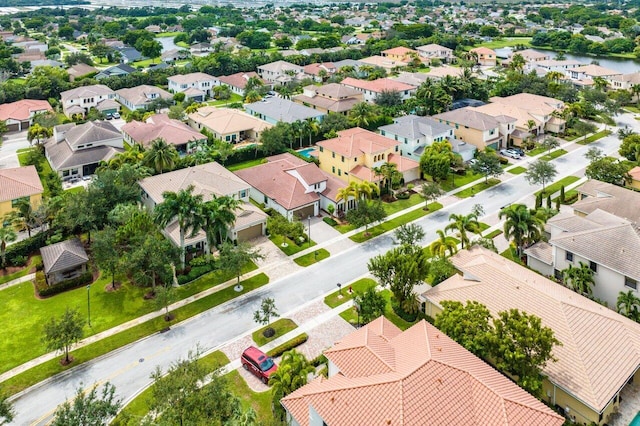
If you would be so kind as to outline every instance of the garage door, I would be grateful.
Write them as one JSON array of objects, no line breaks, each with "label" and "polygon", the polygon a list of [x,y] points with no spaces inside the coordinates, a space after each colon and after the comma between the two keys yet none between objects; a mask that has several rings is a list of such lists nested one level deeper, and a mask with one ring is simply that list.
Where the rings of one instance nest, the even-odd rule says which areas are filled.
[{"label": "garage door", "polygon": [[18,123],[13,123],[11,124],[7,124],[7,126],[8,132],[12,132],[19,131],[20,129],[20,124]]},{"label": "garage door", "polygon": [[258,224],[248,228],[238,231],[237,236],[238,241],[241,242],[249,240],[258,237],[262,235],[262,224]]},{"label": "garage door", "polygon": [[313,216],[314,214],[314,205],[311,205],[300,209],[293,212],[293,216],[301,220],[307,219],[309,216]]}]

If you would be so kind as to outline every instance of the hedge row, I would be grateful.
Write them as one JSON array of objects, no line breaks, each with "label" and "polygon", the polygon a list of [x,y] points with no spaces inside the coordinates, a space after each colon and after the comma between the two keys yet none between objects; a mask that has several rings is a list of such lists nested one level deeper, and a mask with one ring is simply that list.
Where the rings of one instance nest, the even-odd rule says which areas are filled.
[{"label": "hedge row", "polygon": [[6,261],[9,266],[23,266],[27,258],[37,250],[46,245],[47,236],[47,232],[42,232],[8,246],[6,250]]},{"label": "hedge row", "polygon": [[36,290],[41,297],[45,297],[50,296],[75,288],[91,283],[93,277],[91,272],[89,271],[73,279],[62,281],[52,286],[48,285],[45,278],[44,272],[40,271],[36,273],[36,278],[35,282],[36,286]]},{"label": "hedge row", "polygon": [[331,226],[336,226],[337,224],[337,223],[333,218],[327,217],[325,217],[324,216],[323,221]]},{"label": "hedge row", "polygon": [[203,275],[209,273],[215,269],[215,265],[212,263],[203,265],[197,266],[192,266],[187,274],[177,276],[178,284],[181,285],[191,282]]},{"label": "hedge row", "polygon": [[308,340],[308,335],[305,333],[303,333],[267,352],[267,355],[273,358],[275,358],[290,350],[295,348],[300,345],[304,343]]}]

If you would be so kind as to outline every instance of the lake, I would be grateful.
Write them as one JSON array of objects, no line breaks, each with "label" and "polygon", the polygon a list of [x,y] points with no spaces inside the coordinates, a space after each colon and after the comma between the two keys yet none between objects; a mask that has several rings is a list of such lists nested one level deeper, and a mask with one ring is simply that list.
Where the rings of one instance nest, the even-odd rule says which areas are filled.
[{"label": "lake", "polygon": [[[602,67],[620,71],[625,74],[633,73],[640,71],[640,61],[631,59],[612,57],[607,57],[583,55],[578,55],[569,53],[565,53],[566,60],[575,60],[589,65],[593,60],[597,60]],[[507,47],[505,48],[495,49],[496,53],[499,58],[506,58],[512,52],[511,48]],[[550,50],[533,49],[533,50],[551,55],[552,60],[558,52]]]}]

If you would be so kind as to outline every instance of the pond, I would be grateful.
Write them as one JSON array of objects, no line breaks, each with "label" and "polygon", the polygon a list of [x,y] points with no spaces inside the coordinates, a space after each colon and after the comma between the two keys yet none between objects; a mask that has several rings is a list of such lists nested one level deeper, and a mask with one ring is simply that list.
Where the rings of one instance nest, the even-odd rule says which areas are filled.
[{"label": "pond", "polygon": [[162,44],[162,52],[165,52],[174,49],[179,49],[179,47],[173,41],[174,37],[157,37],[159,38],[154,39]]}]

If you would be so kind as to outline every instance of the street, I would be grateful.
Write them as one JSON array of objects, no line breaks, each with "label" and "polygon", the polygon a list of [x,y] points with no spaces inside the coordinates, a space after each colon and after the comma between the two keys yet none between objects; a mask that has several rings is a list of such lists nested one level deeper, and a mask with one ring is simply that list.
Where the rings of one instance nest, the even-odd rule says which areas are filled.
[{"label": "street", "polygon": [[[299,308],[309,301],[335,289],[337,283],[349,283],[367,273],[367,261],[372,257],[385,252],[393,247],[393,238],[389,235],[384,235],[331,257],[317,264],[275,281],[251,293],[221,305],[172,328],[167,332],[154,335],[108,354],[52,379],[44,385],[27,390],[13,401],[17,413],[14,425],[44,424],[50,419],[57,405],[74,396],[77,388],[108,381],[115,385],[118,396],[125,401],[150,382],[150,375],[158,365],[165,371],[172,362],[184,357],[198,346],[204,351],[218,347],[245,334],[258,327],[253,320],[253,314],[264,297],[274,298],[281,317],[286,317],[288,312]],[[424,228],[427,242],[436,239],[436,230],[444,228],[451,213],[468,213],[476,203],[482,205],[487,217],[496,214],[503,206],[521,201],[541,187],[527,184],[524,174],[516,175],[506,173],[501,176],[503,183],[469,198],[461,200],[416,222]],[[620,142],[614,134],[586,146],[578,146],[567,154],[553,161],[559,173],[554,180],[580,172],[588,163],[583,154],[591,147],[598,147],[607,154],[616,152]],[[617,121],[633,127],[638,131],[638,123],[630,113],[617,117]],[[530,159],[523,159],[516,163],[526,163]]]}]

